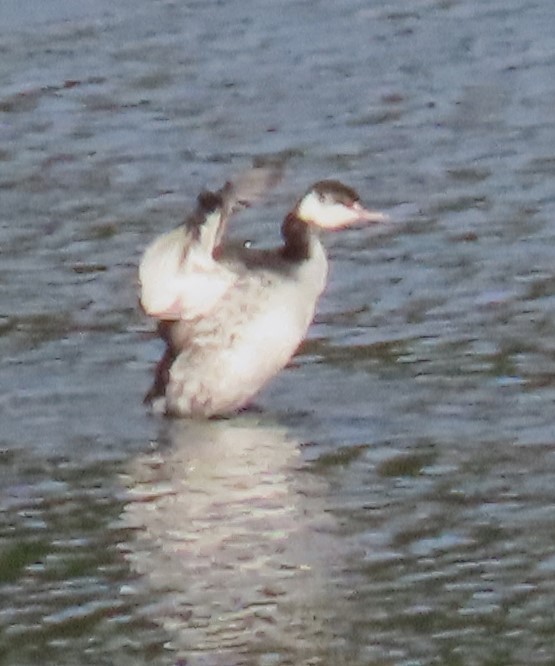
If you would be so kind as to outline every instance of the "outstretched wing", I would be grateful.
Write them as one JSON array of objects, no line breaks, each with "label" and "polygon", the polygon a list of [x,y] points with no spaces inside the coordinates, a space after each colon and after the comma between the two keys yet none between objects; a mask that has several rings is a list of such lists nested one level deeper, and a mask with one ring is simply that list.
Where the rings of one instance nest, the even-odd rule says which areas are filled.
[{"label": "outstretched wing", "polygon": [[196,209],[186,220],[183,225],[155,239],[144,253],[139,268],[139,278],[141,289],[141,304],[146,313],[161,320],[171,321],[192,319],[206,314],[213,308],[235,282],[237,275],[214,259],[214,252],[220,244],[228,218],[239,210],[252,204],[279,181],[282,169],[277,164],[252,168],[227,183],[217,192],[204,192],[199,195]]}]

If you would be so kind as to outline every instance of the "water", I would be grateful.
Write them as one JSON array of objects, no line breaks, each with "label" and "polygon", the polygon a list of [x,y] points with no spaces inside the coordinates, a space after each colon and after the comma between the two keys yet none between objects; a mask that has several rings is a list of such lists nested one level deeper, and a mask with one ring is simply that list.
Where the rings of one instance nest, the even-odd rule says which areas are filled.
[{"label": "water", "polygon": [[[553,9],[548,0],[371,2],[206,2],[32,3],[1,0],[0,15],[0,659],[3,664],[315,665],[554,664],[555,543],[552,510],[555,498],[553,277],[555,116]],[[236,221],[234,233],[260,244],[277,237],[277,219],[308,184],[322,177],[338,177],[358,189],[369,206],[389,211],[396,222],[381,233],[353,230],[327,238],[334,266],[315,324],[295,361],[258,398],[259,413],[216,423],[169,422],[148,415],[140,402],[161,347],[136,303],[136,268],[140,253],[155,234],[179,222],[202,185],[214,186],[261,155],[279,155],[287,161],[287,179],[266,205]]]}]

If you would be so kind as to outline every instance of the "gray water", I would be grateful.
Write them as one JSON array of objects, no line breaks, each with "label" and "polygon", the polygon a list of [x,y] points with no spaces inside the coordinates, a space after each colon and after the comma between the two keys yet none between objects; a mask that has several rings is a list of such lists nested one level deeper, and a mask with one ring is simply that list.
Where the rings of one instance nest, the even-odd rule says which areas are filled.
[{"label": "gray water", "polygon": [[[9,666],[33,664],[304,665],[546,665],[555,663],[555,426],[554,238],[555,234],[555,8],[550,0],[270,1],[154,1],[86,2],[0,0],[0,662]],[[152,324],[137,308],[136,270],[141,251],[156,234],[179,223],[198,192],[269,154],[287,162],[287,178],[265,206],[234,221],[234,234],[260,244],[273,242],[284,211],[310,183],[323,177],[336,177],[357,188],[366,204],[389,212],[394,222],[384,231],[353,230],[327,238],[334,266],[314,324],[295,361],[257,398],[258,412],[214,423],[171,422],[148,414],[140,402],[161,349]]]}]

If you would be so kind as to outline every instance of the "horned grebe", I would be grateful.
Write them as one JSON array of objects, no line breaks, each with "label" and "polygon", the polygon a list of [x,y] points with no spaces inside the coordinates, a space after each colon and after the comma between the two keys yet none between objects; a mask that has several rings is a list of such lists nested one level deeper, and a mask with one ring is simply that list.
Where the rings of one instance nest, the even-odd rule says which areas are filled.
[{"label": "horned grebe", "polygon": [[317,231],[338,229],[360,222],[379,222],[387,219],[382,213],[366,210],[353,189],[335,180],[323,180],[313,185],[286,216],[281,227],[283,246],[269,250],[227,246],[221,243],[226,221],[231,214],[257,197],[260,191],[271,184],[272,172],[265,168],[256,168],[217,191],[200,193],[195,210],[180,227],[161,236],[146,249],[139,268],[142,307],[147,314],[159,320],[158,330],[166,345],[166,350],[157,367],[154,383],[144,401],[153,403],[154,409],[175,416],[209,417],[228,414],[245,406],[270,378],[282,369],[294,354],[310,325],[318,298],[326,285],[328,262]]}]

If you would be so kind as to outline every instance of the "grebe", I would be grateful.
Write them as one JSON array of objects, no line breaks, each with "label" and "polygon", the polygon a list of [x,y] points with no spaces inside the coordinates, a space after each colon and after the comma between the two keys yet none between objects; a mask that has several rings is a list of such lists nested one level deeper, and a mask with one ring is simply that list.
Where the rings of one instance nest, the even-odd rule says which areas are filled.
[{"label": "grebe", "polygon": [[304,337],[313,317],[317,301],[326,284],[328,262],[318,231],[343,228],[356,223],[385,221],[386,215],[363,208],[355,190],[335,180],[324,180],[313,184],[286,216],[281,228],[283,245],[271,250],[226,246],[221,241],[228,217],[257,198],[260,192],[273,184],[275,172],[260,166],[215,192],[204,192],[199,195],[196,208],[182,226],[159,237],[146,250],[139,266],[140,300],[145,313],[159,320],[158,330],[166,345],[166,350],[157,367],[153,385],[145,399],[157,410],[173,416],[206,417],[229,414],[244,407],[263,386],[288,363]]}]

